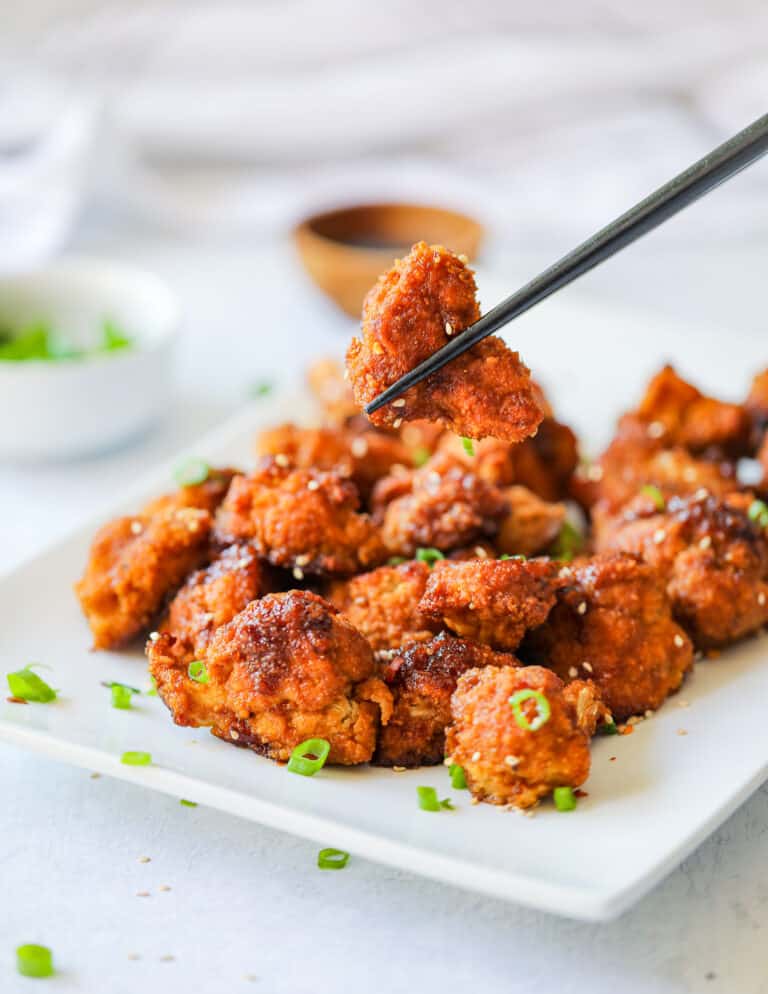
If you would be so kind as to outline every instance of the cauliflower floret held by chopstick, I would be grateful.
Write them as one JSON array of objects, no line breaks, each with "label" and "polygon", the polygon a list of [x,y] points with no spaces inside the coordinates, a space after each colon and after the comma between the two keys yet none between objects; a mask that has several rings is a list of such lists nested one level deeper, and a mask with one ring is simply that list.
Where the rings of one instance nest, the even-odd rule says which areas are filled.
[{"label": "cauliflower floret held by chopstick", "polygon": [[[480,318],[474,275],[461,258],[444,248],[419,242],[379,280],[364,300],[362,337],[352,339],[347,355],[347,368],[356,400],[362,408],[386,388]],[[478,439],[489,436],[515,443],[534,435],[545,414],[541,396],[519,354],[510,350],[501,339],[492,335],[371,416],[374,425],[398,427],[404,421],[423,419],[437,422],[460,435]]]}]

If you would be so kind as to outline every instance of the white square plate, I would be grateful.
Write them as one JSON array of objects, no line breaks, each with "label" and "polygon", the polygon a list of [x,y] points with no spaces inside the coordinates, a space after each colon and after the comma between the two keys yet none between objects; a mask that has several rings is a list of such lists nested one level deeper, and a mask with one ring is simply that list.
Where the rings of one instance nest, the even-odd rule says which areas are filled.
[{"label": "white square plate", "polygon": [[[768,691],[765,641],[756,638],[698,667],[682,691],[630,736],[596,739],[588,793],[574,813],[563,814],[544,804],[532,819],[485,805],[472,806],[467,791],[452,791],[445,767],[399,773],[370,769],[326,769],[312,779],[299,777],[249,751],[233,748],[200,730],[175,728],[159,697],[138,696],[131,711],[114,710],[101,680],[116,680],[146,689],[148,682],[141,653],[89,653],[90,636],[71,589],[85,559],[96,522],[0,580],[0,658],[3,674],[35,661],[52,667],[46,677],[61,693],[51,705],[0,703],[0,737],[50,756],[204,804],[446,882],[568,916],[596,920],[613,918],[658,882],[741,803],[768,775],[768,726],[764,714]],[[561,415],[602,443],[619,406],[629,404],[659,355],[686,357],[691,351],[691,330],[639,324],[588,307],[552,302],[515,325],[515,344],[534,368],[545,370]],[[199,446],[195,453],[215,463],[247,465],[255,428],[296,416],[296,404],[269,398]],[[695,361],[682,364],[711,387],[725,381],[738,393],[760,361],[733,342],[727,358],[720,355],[719,336],[696,331]],[[418,810],[416,785],[434,785],[441,797],[451,796],[457,810],[432,814]],[[167,467],[111,513],[124,513],[169,487]],[[119,758],[126,749],[151,751],[155,764],[144,769],[121,765]]]}]

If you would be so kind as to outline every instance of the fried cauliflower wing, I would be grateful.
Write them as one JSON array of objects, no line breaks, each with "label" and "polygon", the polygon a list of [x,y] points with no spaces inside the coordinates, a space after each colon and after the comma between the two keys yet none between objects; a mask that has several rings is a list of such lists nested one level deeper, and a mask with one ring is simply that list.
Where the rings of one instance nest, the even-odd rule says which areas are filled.
[{"label": "fried cauliflower wing", "polygon": [[451,699],[459,677],[470,669],[486,666],[519,666],[515,657],[441,632],[429,642],[410,646],[392,660],[385,669],[384,678],[393,695],[394,705],[390,720],[380,733],[373,761],[375,765],[412,767],[440,764],[445,757],[445,730],[451,720]]},{"label": "fried cauliflower wing", "polygon": [[250,476],[236,476],[215,518],[215,538],[222,545],[243,541],[249,542],[260,556],[274,565],[293,569],[295,578],[301,579],[305,573],[320,575],[350,574],[378,564],[387,556],[376,528],[367,515],[358,513],[359,500],[357,490],[353,483],[335,472],[310,469],[295,469],[280,464],[274,459],[265,459],[260,468]]},{"label": "fried cauliflower wing", "polygon": [[750,518],[748,512],[752,499],[749,494],[732,494],[725,500],[703,491],[688,497],[671,497],[663,509],[629,505],[626,511],[603,529],[598,537],[599,551],[618,550],[640,556],[665,578],[675,617],[691,636],[696,647],[702,649],[725,645],[760,629],[768,620],[768,543],[764,529]]},{"label": "fried cauliflower wing", "polygon": [[579,787],[587,779],[590,769],[589,737],[578,727],[575,708],[565,694],[561,680],[552,671],[536,666],[522,667],[487,667],[471,670],[460,677],[451,702],[452,722],[446,733],[446,750],[452,761],[463,767],[468,786],[474,797],[493,804],[529,808],[560,786]]},{"label": "fried cauliflower wing", "polygon": [[527,630],[543,623],[555,603],[557,589],[561,582],[558,575],[560,564],[546,559],[524,561],[515,559],[498,560],[477,559],[463,562],[437,562],[430,576],[419,608],[426,617],[441,623],[463,638],[490,645],[499,650],[514,651],[520,643]]},{"label": "fried cauliflower wing", "polygon": [[511,486],[503,489],[503,495],[509,507],[509,512],[503,520],[495,541],[496,546],[501,553],[531,557],[546,550],[559,534],[565,519],[566,509],[563,503],[550,503],[543,500],[527,488],[522,486]]},{"label": "fried cauliflower wing", "polygon": [[375,520],[380,522],[382,540],[391,554],[412,557],[419,548],[436,548],[444,552],[496,534],[501,520],[508,512],[508,505],[501,491],[465,469],[463,465],[444,455],[438,455],[431,458],[421,469],[384,478],[374,489],[372,503]]},{"label": "fried cauliflower wing", "polygon": [[191,656],[180,641],[165,633],[146,645],[150,668],[159,692],[177,724],[198,727],[210,727],[213,734],[230,743],[249,748],[272,759],[286,762],[297,745],[310,738],[323,738],[330,743],[329,763],[351,765],[367,762],[373,755],[379,723],[387,721],[391,710],[391,693],[376,675],[373,653],[365,638],[328,603],[313,593],[297,590],[256,599],[227,624],[217,630],[202,656],[209,682],[197,682],[187,674]]},{"label": "fried cauliflower wing", "polygon": [[574,563],[563,587],[558,591],[557,603],[544,624],[528,634],[520,655],[554,670],[565,683],[591,679],[617,721],[659,708],[669,694],[678,689],[693,663],[693,647],[687,635],[673,619],[663,577],[655,569],[631,556],[619,554],[605,554]]},{"label": "fried cauliflower wing", "polygon": [[[473,274],[457,256],[442,247],[416,243],[409,254],[378,280],[366,298],[363,311],[362,339],[353,338],[347,354],[347,366],[356,402],[363,407],[387,387],[477,320],[480,316]],[[489,436],[515,442],[534,434],[543,416],[539,395],[528,370],[515,352],[510,351],[500,338],[489,337],[370,417],[374,424],[398,427],[402,422],[417,419],[436,421],[460,435],[478,438]]]},{"label": "fried cauliflower wing", "polygon": [[148,630],[167,597],[177,589],[189,572],[202,564],[207,557],[212,520],[208,510],[186,506],[158,509],[154,504],[155,510],[135,516],[119,518],[104,525],[96,534],[83,577],[74,587],[93,635],[94,649],[113,649],[124,645],[137,635]]},{"label": "fried cauliflower wing", "polygon": [[195,655],[202,654],[217,629],[231,620],[253,600],[266,591],[264,571],[253,549],[247,543],[227,547],[204,569],[192,573],[170,603],[167,614],[159,628],[174,635],[179,641],[186,644]]},{"label": "fried cauliflower wing", "polygon": [[408,643],[424,641],[432,638],[438,626],[419,612],[419,603],[425,589],[430,570],[425,562],[409,561],[396,565],[386,565],[346,580],[336,580],[329,587],[328,598],[348,621],[367,638],[373,649],[377,651],[397,648]]}]

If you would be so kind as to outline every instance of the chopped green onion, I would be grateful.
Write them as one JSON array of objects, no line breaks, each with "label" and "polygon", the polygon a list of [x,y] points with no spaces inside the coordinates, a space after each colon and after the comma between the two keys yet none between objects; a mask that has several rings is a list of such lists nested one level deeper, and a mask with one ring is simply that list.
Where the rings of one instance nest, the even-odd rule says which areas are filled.
[{"label": "chopped green onion", "polygon": [[[509,698],[509,703],[512,708],[515,720],[519,727],[526,731],[537,731],[548,721],[551,715],[551,710],[549,700],[542,692],[528,688],[518,691]],[[528,700],[536,700],[537,715],[531,721],[522,710],[522,703]]]},{"label": "chopped green onion", "polygon": [[122,687],[128,690],[132,693],[137,694],[141,694],[141,692],[138,688],[115,681],[100,681],[101,686],[110,689],[114,687]]},{"label": "chopped green onion", "polygon": [[21,670],[7,674],[7,681],[12,696],[29,702],[46,703],[56,700],[57,692],[28,667]]},{"label": "chopped green onion", "polygon": [[101,347],[103,351],[116,351],[131,348],[133,344],[131,338],[121,331],[115,323],[108,320],[104,322],[102,333],[102,343]]},{"label": "chopped green onion", "polygon": [[552,558],[568,562],[572,561],[576,553],[580,551],[583,546],[583,537],[573,525],[566,521],[562,526],[560,532],[551,548],[551,554]]},{"label": "chopped green onion", "polygon": [[150,675],[150,688],[145,692],[147,696],[157,696],[158,694],[157,684],[155,678]]},{"label": "chopped green onion", "polygon": [[258,398],[263,397],[269,394],[273,389],[273,383],[266,381],[262,381],[254,384],[249,388],[249,393],[251,397]]},{"label": "chopped green onion", "polygon": [[325,870],[340,870],[346,867],[350,857],[350,853],[334,848],[326,848],[319,851],[317,859],[318,868]]},{"label": "chopped green onion", "polygon": [[183,798],[180,800],[180,804],[186,807],[193,808],[197,807],[197,803]]},{"label": "chopped green onion", "polygon": [[387,565],[391,566],[395,566],[399,565],[408,561],[405,557],[397,556],[393,556],[388,559]]},{"label": "chopped green onion", "polygon": [[118,709],[130,709],[132,693],[131,689],[119,684],[113,684],[111,688],[112,707]]},{"label": "chopped green onion", "polygon": [[432,812],[438,812],[443,809],[453,810],[453,805],[449,798],[442,801],[438,800],[437,794],[434,787],[424,786],[417,786],[418,803],[421,810]]},{"label": "chopped green onion", "polygon": [[305,776],[312,776],[324,766],[330,751],[330,744],[327,740],[320,738],[312,738],[301,743],[293,750],[287,766],[288,771]]},{"label": "chopped green onion", "polygon": [[174,477],[179,486],[192,486],[201,484],[207,480],[212,469],[207,462],[199,458],[192,457],[179,465],[174,471]]},{"label": "chopped green onion", "polygon": [[762,528],[768,527],[768,505],[760,499],[755,499],[751,504],[748,510],[748,515],[749,519],[758,524]]},{"label": "chopped green onion", "polygon": [[0,345],[0,360],[17,361],[36,359],[47,359],[52,358],[50,347],[50,330],[44,325],[39,324],[30,326],[4,340]]},{"label": "chopped green onion", "polygon": [[47,947],[35,944],[24,944],[16,948],[17,970],[20,975],[35,978],[44,978],[52,976],[54,972],[51,950]]},{"label": "chopped green onion", "polygon": [[424,446],[419,446],[413,452],[412,457],[413,463],[416,468],[420,468],[429,461],[431,454],[430,450]]},{"label": "chopped green onion", "polygon": [[200,660],[193,660],[188,667],[188,676],[194,681],[203,684],[208,684],[210,681],[210,677],[205,663]]},{"label": "chopped green onion", "polygon": [[526,562],[527,558],[525,555],[521,554],[512,555],[508,554],[503,554],[499,557],[499,561],[516,560]]},{"label": "chopped green onion", "polygon": [[597,730],[598,734],[607,736],[618,734],[618,729],[616,724],[613,720],[609,720],[600,725]]},{"label": "chopped green onion", "polygon": [[416,553],[416,560],[427,563],[431,568],[434,563],[445,558],[442,552],[435,548],[419,548]]},{"label": "chopped green onion", "polygon": [[558,811],[564,812],[574,810],[577,805],[577,799],[572,788],[564,786],[554,788],[553,795],[554,802]]},{"label": "chopped green onion", "polygon": [[474,442],[471,438],[460,436],[460,438],[464,451],[468,456],[473,457],[475,454]]},{"label": "chopped green onion", "polygon": [[465,774],[463,767],[457,764],[451,764],[449,768],[451,783],[454,789],[467,789],[467,786]]},{"label": "chopped green onion", "polygon": [[127,751],[122,754],[121,763],[132,766],[146,766],[152,764],[152,758],[151,753],[139,751]]},{"label": "chopped green onion", "polygon": [[657,510],[661,512],[665,510],[666,504],[664,496],[662,492],[658,486],[648,484],[640,487],[640,493],[650,498],[653,502]]},{"label": "chopped green onion", "polygon": [[439,802],[441,809],[451,810],[455,810],[453,803],[450,799],[446,798]]}]

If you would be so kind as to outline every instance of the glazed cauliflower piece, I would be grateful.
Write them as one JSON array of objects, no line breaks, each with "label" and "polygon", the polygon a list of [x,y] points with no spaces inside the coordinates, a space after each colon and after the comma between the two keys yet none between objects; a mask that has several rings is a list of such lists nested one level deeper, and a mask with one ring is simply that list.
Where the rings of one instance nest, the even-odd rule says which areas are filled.
[{"label": "glazed cauliflower piece", "polygon": [[501,491],[478,477],[455,460],[443,455],[435,455],[421,469],[384,478],[374,488],[372,503],[374,518],[381,525],[381,537],[390,554],[411,557],[421,548],[434,548],[446,552],[495,535],[501,521],[508,514],[508,505]]},{"label": "glazed cauliflower piece", "polygon": [[390,661],[384,671],[384,678],[394,698],[394,708],[388,724],[381,730],[373,762],[377,765],[410,767],[441,764],[445,755],[445,730],[451,719],[450,701],[459,677],[470,669],[486,666],[519,666],[514,656],[497,652],[483,646],[442,633],[430,641],[417,645],[410,645]]},{"label": "glazed cauliflower piece", "polygon": [[565,694],[562,682],[552,671],[537,666],[496,668],[491,666],[469,671],[460,677],[451,701],[452,723],[446,732],[446,751],[452,762],[463,767],[468,787],[474,797],[493,804],[529,808],[560,786],[579,787],[586,781],[590,770],[589,737],[578,725],[575,707]]},{"label": "glazed cauliflower piece", "polygon": [[462,562],[437,562],[430,576],[419,608],[426,617],[441,623],[460,636],[505,651],[515,651],[528,629],[542,625],[556,601],[556,592],[561,582],[558,575],[561,564],[547,559],[523,560],[513,559],[503,560],[476,559]]},{"label": "glazed cauliflower piece", "polygon": [[605,554],[575,562],[557,595],[557,603],[543,625],[529,633],[520,651],[523,658],[551,668],[565,682],[591,679],[598,688],[603,700],[618,722],[660,707],[668,695],[678,689],[693,663],[693,647],[686,633],[673,619],[663,577],[655,569],[631,556],[620,554]]},{"label": "glazed cauliflower piece", "polygon": [[376,675],[373,653],[365,638],[327,602],[311,592],[295,590],[254,600],[227,624],[217,630],[198,662],[204,662],[209,682],[197,682],[188,675],[190,656],[183,643],[166,633],[147,643],[150,671],[176,724],[211,728],[212,733],[227,742],[249,748],[272,759],[286,762],[297,745],[310,738],[322,738],[330,742],[329,764],[352,765],[369,761],[373,755],[379,723],[387,723],[391,710],[391,693]]},{"label": "glazed cauliflower piece", "polygon": [[245,541],[251,544],[259,556],[275,565],[292,569],[296,579],[302,579],[304,574],[327,575],[350,574],[377,564],[386,558],[386,551],[376,529],[367,515],[358,513],[359,499],[355,484],[335,472],[310,469],[294,469],[274,459],[265,459],[253,475],[236,477],[216,515],[215,538],[222,545]]},{"label": "glazed cauliflower piece", "polygon": [[386,565],[346,580],[338,580],[330,583],[327,597],[338,609],[367,639],[375,651],[394,649],[409,643],[430,640],[439,626],[421,614],[418,606],[425,589],[430,570],[426,562],[408,561],[397,565]]},{"label": "glazed cauliflower piece", "polygon": [[[442,247],[419,243],[376,283],[366,298],[363,310],[362,338],[353,338],[347,354],[347,367],[356,402],[362,407],[480,317],[473,273],[459,257]],[[423,419],[437,422],[460,435],[478,438],[489,436],[515,442],[534,434],[543,416],[539,394],[518,354],[509,350],[500,338],[489,337],[371,416],[373,424],[397,427],[404,421]]]},{"label": "glazed cauliflower piece", "polygon": [[147,513],[119,518],[104,525],[95,536],[83,577],[75,586],[75,591],[92,632],[94,649],[114,649],[123,646],[135,637],[148,631],[168,596],[176,590],[189,572],[202,564],[207,558],[212,519],[208,510],[185,505],[175,506],[169,501],[165,506],[155,502]]},{"label": "glazed cauliflower piece", "polygon": [[504,554],[530,557],[545,551],[558,536],[566,517],[566,506],[561,503],[551,503],[543,500],[526,487],[516,485],[504,488],[502,492],[509,508],[509,512],[503,520],[495,541],[497,549]]}]

